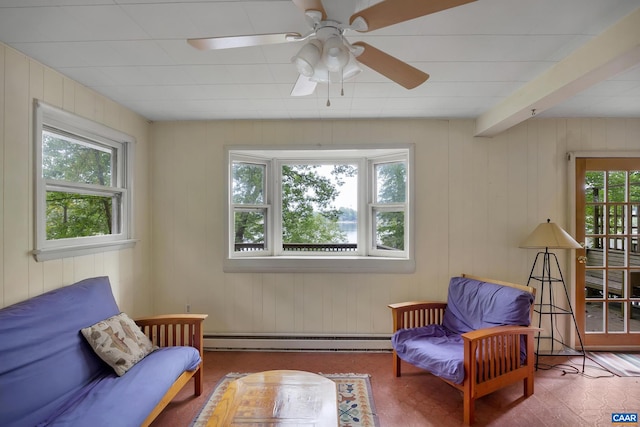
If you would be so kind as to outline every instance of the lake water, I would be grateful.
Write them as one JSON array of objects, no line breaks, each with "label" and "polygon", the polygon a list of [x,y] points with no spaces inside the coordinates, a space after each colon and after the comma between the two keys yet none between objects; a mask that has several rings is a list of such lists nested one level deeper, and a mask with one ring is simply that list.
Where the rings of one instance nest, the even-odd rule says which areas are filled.
[{"label": "lake water", "polygon": [[348,239],[348,243],[357,243],[357,224],[358,223],[349,221],[350,222],[338,222],[338,224],[341,230],[346,233]]}]

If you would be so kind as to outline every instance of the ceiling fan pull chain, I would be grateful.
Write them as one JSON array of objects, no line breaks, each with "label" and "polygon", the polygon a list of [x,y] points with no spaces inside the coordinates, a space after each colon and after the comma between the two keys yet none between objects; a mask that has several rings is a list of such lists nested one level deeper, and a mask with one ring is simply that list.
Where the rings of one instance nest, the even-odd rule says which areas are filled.
[{"label": "ceiling fan pull chain", "polygon": [[327,72],[328,77],[327,82],[327,101],[326,106],[329,107],[330,107],[330,93],[329,89],[330,83],[330,73],[328,70]]},{"label": "ceiling fan pull chain", "polygon": [[341,96],[344,96],[344,66],[341,71]]}]

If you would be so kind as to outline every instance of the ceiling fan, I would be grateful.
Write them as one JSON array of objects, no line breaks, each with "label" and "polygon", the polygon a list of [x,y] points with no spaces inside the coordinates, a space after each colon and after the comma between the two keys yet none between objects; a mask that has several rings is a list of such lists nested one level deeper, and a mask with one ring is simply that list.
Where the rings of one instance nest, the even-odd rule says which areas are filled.
[{"label": "ceiling fan", "polygon": [[292,0],[295,5],[304,12],[305,17],[312,30],[304,35],[292,32],[188,39],[189,45],[202,50],[214,50],[293,42],[308,41],[292,59],[300,74],[291,92],[291,96],[303,96],[312,94],[315,90],[317,83],[344,82],[361,72],[360,62],[407,89],[413,89],[426,81],[430,75],[364,42],[351,43],[344,37],[344,33],[351,30],[364,33],[472,2],[477,0],[385,0],[352,14],[346,22],[342,22],[346,5],[351,7],[354,3],[343,0],[324,0]]}]

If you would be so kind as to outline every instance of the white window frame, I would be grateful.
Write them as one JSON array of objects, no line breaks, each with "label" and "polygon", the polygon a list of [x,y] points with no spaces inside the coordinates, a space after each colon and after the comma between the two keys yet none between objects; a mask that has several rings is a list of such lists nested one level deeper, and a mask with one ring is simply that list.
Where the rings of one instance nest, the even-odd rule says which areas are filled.
[{"label": "white window frame", "polygon": [[[224,262],[224,272],[328,272],[371,273],[411,273],[415,271],[414,248],[412,235],[414,228],[414,189],[413,144],[391,144],[387,145],[349,145],[313,147],[251,146],[225,147],[226,191],[226,206],[225,235],[227,251]],[[293,254],[282,252],[281,223],[281,172],[283,164],[310,164],[315,162],[324,164],[331,163],[349,163],[358,165],[358,252],[341,252],[323,254],[303,253]],[[245,161],[255,163],[266,162],[268,174],[265,204],[270,209],[267,221],[267,251],[235,252],[234,237],[234,207],[231,203],[231,189],[232,181],[231,166],[233,161]],[[374,203],[373,165],[406,159],[407,167],[407,203],[380,206]],[[373,231],[372,216],[375,208],[396,210],[401,209],[405,212],[405,247],[402,252],[372,249]]]},{"label": "white window frame", "polygon": [[[135,138],[103,125],[56,108],[38,100],[34,100],[34,208],[35,226],[33,255],[37,261],[43,261],[127,248],[134,246],[133,233],[133,211],[132,202],[134,150]],[[51,131],[94,142],[99,145],[115,149],[116,160],[114,179],[111,186],[105,186],[59,181],[43,178],[42,165],[42,131]],[[46,190],[71,190],[83,194],[102,196],[117,196],[120,200],[120,209],[117,213],[120,219],[118,232],[109,235],[47,240],[46,233]]]},{"label": "white window frame", "polygon": [[376,212],[403,212],[405,216],[404,227],[405,245],[408,246],[411,239],[407,218],[408,212],[410,188],[412,184],[407,172],[407,183],[406,194],[407,200],[403,203],[386,203],[376,202],[377,184],[376,186],[375,166],[383,164],[399,162],[405,160],[405,156],[392,155],[390,156],[381,156],[368,160],[368,180],[371,184],[368,189],[369,204],[367,211],[371,237],[369,252],[372,256],[394,257],[401,258],[407,256],[407,247],[403,250],[384,250],[378,249],[375,240],[375,222],[374,220]]},{"label": "white window frame", "polygon": [[[271,174],[271,161],[258,157],[239,154],[240,155],[233,155],[228,164],[228,174],[227,172],[228,182],[227,189],[229,192],[228,203],[230,207],[227,211],[229,216],[230,223],[227,226],[232,234],[235,228],[234,220],[235,218],[234,214],[237,210],[246,209],[260,209],[265,211],[265,217],[267,220],[265,224],[265,237],[266,249],[253,251],[241,252],[235,252],[235,244],[233,236],[228,237],[228,253],[238,257],[270,256],[273,252],[273,239],[269,238],[273,221],[268,221],[271,217],[271,204],[268,203],[272,198],[271,182],[268,178]],[[231,188],[232,164],[231,160],[264,166],[266,175],[264,185],[264,202],[261,204],[232,204],[230,188]]]}]

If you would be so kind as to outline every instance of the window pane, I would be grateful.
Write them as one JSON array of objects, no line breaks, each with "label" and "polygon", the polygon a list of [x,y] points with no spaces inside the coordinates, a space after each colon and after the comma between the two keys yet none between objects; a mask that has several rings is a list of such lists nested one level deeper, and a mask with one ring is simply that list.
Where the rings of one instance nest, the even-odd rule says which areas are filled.
[{"label": "window pane", "polygon": [[264,209],[245,210],[239,209],[234,212],[234,237],[235,251],[239,252],[261,250],[266,250],[267,248],[265,239],[266,231],[265,219],[266,213]]},{"label": "window pane", "polygon": [[588,302],[585,304],[586,312],[586,332],[604,332],[604,322],[603,311],[604,303],[598,302]]},{"label": "window pane", "polygon": [[113,162],[115,158],[115,149],[46,131],[42,131],[42,170],[43,178],[78,183],[93,184],[107,186],[116,186],[112,183],[113,171]]},{"label": "window pane", "polygon": [[375,241],[377,249],[388,250],[404,250],[404,222],[405,224],[404,212],[376,211],[374,217],[375,225],[374,223]]},{"label": "window pane", "polygon": [[608,216],[609,227],[608,228],[608,234],[625,234],[625,214],[626,206],[619,204],[613,204],[608,206],[609,215]]},{"label": "window pane", "polygon": [[640,171],[629,171],[629,202],[640,202]]},{"label": "window pane", "polygon": [[625,246],[626,238],[616,238],[614,239],[609,239],[610,247],[607,251],[607,266],[626,266],[626,257]]},{"label": "window pane", "polygon": [[295,251],[334,252],[353,251],[357,249],[357,167],[353,165],[323,164],[289,164],[282,166],[282,234],[283,248],[284,252]]},{"label": "window pane", "polygon": [[395,162],[391,163],[375,164],[376,189],[375,200],[376,203],[404,203],[406,200],[406,166],[405,162]]},{"label": "window pane", "polygon": [[261,164],[257,164],[234,162],[232,166],[233,185],[232,192],[232,203],[237,204],[265,204],[264,193],[265,195],[266,166]]},{"label": "window pane", "polygon": [[120,232],[117,225],[119,221],[113,218],[114,212],[118,212],[119,196],[100,196],[52,191],[48,191],[46,195],[46,235],[48,240],[116,234]]},{"label": "window pane", "polygon": [[586,298],[602,298],[603,294],[604,286],[604,270],[590,270],[592,269],[586,271],[585,278],[585,292]]},{"label": "window pane", "polygon": [[607,294],[608,298],[624,298],[625,294],[624,289],[625,289],[624,280],[625,275],[623,270],[608,270],[607,275]]},{"label": "window pane", "polygon": [[586,246],[587,266],[604,266],[603,247],[604,239],[600,238],[586,238]]},{"label": "window pane", "polygon": [[626,186],[626,171],[607,171],[607,202],[612,203],[621,202],[625,202]]},{"label": "window pane", "polygon": [[587,171],[585,177],[585,197],[587,203],[600,202],[604,201],[603,199],[604,177],[604,172],[600,171]]},{"label": "window pane", "polygon": [[608,332],[623,332],[626,330],[625,321],[625,311],[626,305],[622,303],[618,302],[613,303],[611,302],[607,304],[608,320]]},{"label": "window pane", "polygon": [[640,332],[640,302],[635,301],[633,302],[629,302],[630,318],[629,324],[629,328],[630,332]]},{"label": "window pane", "polygon": [[640,298],[640,271],[630,271],[630,297],[633,298]]},{"label": "window pane", "polygon": [[604,234],[604,205],[600,204],[592,205],[594,204],[587,204],[585,207],[585,232],[588,234]]}]

